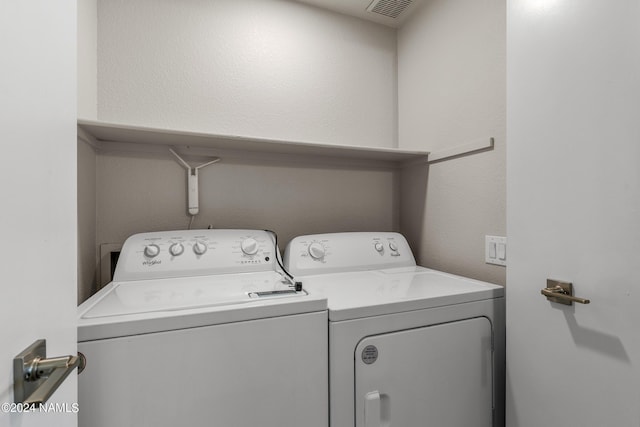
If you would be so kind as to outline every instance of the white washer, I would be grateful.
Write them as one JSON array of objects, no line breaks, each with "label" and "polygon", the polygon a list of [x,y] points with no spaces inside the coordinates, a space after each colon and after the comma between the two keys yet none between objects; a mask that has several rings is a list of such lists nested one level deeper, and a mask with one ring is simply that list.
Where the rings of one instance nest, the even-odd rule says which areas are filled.
[{"label": "white washer", "polygon": [[125,242],[112,282],[80,306],[78,314],[78,348],[86,357],[87,367],[79,376],[79,426],[84,427],[134,426],[138,427],[215,426],[272,427],[295,426],[327,427],[328,423],[328,364],[326,299],[295,289],[292,283],[277,271],[274,239],[270,233],[260,230],[184,230],[133,235]]},{"label": "white washer", "polygon": [[330,425],[334,427],[411,426],[425,425],[443,427],[500,427],[504,425],[504,291],[502,287],[417,266],[407,241],[401,234],[384,232],[368,233],[341,233],[301,236],[292,240],[285,251],[284,266],[313,294],[327,297],[329,310]]}]

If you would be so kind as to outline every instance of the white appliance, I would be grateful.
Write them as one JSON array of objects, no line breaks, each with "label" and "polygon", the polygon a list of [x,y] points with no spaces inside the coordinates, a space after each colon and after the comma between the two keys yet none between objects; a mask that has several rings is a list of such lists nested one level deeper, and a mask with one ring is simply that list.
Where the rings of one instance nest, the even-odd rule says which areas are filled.
[{"label": "white appliance", "polygon": [[401,234],[385,232],[308,235],[294,238],[285,250],[284,265],[309,292],[329,299],[330,425],[335,427],[412,426],[425,425],[441,427],[483,427],[504,426],[504,291],[502,287],[417,266],[407,241]]},{"label": "white appliance", "polygon": [[214,426],[272,427],[295,426],[327,427],[328,423],[328,364],[326,299],[296,288],[277,268],[275,239],[269,232],[258,230],[184,230],[133,235],[125,242],[112,282],[80,306],[78,318],[78,350],[86,356],[86,368],[79,376],[79,427],[133,426],[137,427]]}]

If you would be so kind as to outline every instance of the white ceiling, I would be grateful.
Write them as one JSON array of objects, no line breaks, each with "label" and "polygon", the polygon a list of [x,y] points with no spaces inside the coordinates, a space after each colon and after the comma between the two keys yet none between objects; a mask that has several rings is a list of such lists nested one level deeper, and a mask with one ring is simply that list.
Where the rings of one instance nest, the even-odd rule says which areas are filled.
[{"label": "white ceiling", "polygon": [[395,19],[376,13],[367,11],[367,9],[374,0],[297,0],[297,1],[313,5],[322,8],[353,16],[385,25],[396,28],[400,27],[403,23],[422,0],[413,0],[412,4],[407,7],[404,12]]}]

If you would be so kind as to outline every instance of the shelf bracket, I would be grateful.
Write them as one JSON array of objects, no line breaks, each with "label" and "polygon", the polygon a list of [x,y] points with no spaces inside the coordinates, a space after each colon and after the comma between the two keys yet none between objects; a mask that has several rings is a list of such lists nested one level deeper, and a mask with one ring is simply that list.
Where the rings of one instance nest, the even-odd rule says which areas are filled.
[{"label": "shelf bracket", "polygon": [[440,162],[457,158],[468,155],[490,150],[494,149],[495,141],[493,137],[483,138],[462,144],[446,149],[429,153],[428,160],[429,164]]}]

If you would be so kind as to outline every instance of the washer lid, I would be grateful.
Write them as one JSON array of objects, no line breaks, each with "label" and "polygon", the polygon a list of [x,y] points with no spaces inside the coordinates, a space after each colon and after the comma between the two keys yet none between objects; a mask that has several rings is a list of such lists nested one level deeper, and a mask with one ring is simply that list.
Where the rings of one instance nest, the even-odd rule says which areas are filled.
[{"label": "washer lid", "polygon": [[184,278],[178,280],[172,279],[160,279],[115,283],[97,303],[83,313],[81,317],[85,319],[126,315],[159,311],[169,311],[245,303],[253,301],[253,299],[268,296],[277,297],[298,296],[291,287],[289,282],[276,272],[268,272]]},{"label": "washer lid", "polygon": [[317,311],[326,309],[326,299],[309,296],[305,291],[295,292],[287,281],[277,272],[250,273],[124,282],[113,282],[86,301],[78,309],[78,333],[80,341],[202,326]]},{"label": "washer lid", "polygon": [[504,287],[492,284],[421,267],[407,267],[394,269],[309,276],[297,279],[302,280],[304,288],[315,295],[326,297],[328,302],[330,320],[337,321],[389,314],[497,298],[504,296]]}]

